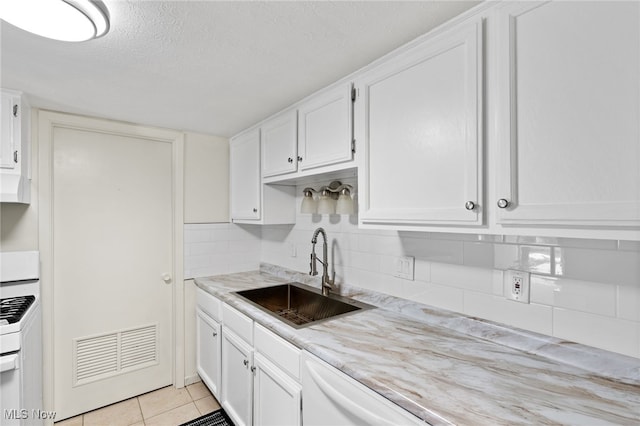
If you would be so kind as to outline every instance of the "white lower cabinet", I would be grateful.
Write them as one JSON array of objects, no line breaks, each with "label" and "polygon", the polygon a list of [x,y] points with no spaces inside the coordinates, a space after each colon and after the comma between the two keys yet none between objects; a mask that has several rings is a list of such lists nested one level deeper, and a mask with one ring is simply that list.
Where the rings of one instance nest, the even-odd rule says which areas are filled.
[{"label": "white lower cabinet", "polygon": [[254,356],[254,416],[253,425],[292,426],[301,425],[301,385],[290,377],[257,351]]},{"label": "white lower cabinet", "polygon": [[199,308],[196,311],[197,355],[197,370],[200,377],[216,398],[220,399],[221,356],[221,325]]},{"label": "white lower cabinet", "polygon": [[224,326],[222,334],[222,400],[220,401],[225,410],[236,426],[247,426],[252,424],[252,388],[253,376],[252,372],[253,366],[253,348],[229,329]]},{"label": "white lower cabinet", "polygon": [[303,425],[308,426],[345,425],[413,425],[424,424],[421,420],[318,358],[304,351],[301,356],[301,379],[304,396],[303,401]]},{"label": "white lower cabinet", "polygon": [[222,305],[223,316],[221,351],[221,404],[236,426],[244,426],[253,425],[301,426],[301,386],[299,382],[299,358],[300,350],[260,325],[254,323],[250,318],[225,304]]}]

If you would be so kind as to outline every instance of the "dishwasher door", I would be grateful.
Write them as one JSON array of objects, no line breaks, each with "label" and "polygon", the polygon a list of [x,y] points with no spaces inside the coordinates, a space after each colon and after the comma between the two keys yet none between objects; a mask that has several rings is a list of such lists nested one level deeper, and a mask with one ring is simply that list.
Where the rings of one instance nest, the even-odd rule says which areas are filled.
[{"label": "dishwasher door", "polygon": [[425,423],[407,411],[311,354],[303,350],[301,372],[303,392],[303,422],[304,426],[344,425],[387,425],[391,426],[406,425],[424,425]]}]

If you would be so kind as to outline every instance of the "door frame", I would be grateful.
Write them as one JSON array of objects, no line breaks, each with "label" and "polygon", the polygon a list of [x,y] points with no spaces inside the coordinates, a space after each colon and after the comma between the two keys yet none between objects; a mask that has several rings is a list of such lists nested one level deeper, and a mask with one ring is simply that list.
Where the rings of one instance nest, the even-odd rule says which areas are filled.
[{"label": "door frame", "polygon": [[39,228],[38,232],[41,268],[40,278],[43,327],[43,409],[53,411],[55,406],[54,387],[54,336],[53,253],[53,136],[55,128],[63,128],[149,139],[172,144],[172,227],[173,245],[172,249],[173,269],[173,285],[171,318],[172,370],[173,386],[180,388],[185,386],[184,310],[183,241],[184,143],[184,134],[176,131],[102,119],[43,110],[37,112],[38,119],[37,134],[33,135],[38,145],[38,177]]}]

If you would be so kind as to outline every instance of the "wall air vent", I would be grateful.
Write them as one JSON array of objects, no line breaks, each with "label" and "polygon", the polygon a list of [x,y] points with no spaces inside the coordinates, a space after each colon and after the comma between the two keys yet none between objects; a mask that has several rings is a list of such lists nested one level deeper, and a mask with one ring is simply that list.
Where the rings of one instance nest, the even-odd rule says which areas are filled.
[{"label": "wall air vent", "polygon": [[74,349],[74,386],[81,385],[150,366],[158,364],[157,339],[157,324],[137,328],[124,330],[96,336],[73,339]]}]

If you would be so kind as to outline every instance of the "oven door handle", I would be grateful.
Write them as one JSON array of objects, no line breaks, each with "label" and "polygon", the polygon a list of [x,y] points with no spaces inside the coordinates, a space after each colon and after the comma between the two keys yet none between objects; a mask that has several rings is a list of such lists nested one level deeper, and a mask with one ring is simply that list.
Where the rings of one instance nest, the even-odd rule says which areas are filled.
[{"label": "oven door handle", "polygon": [[2,355],[0,358],[0,374],[8,371],[14,370],[18,368],[18,354],[11,354],[9,355]]}]

